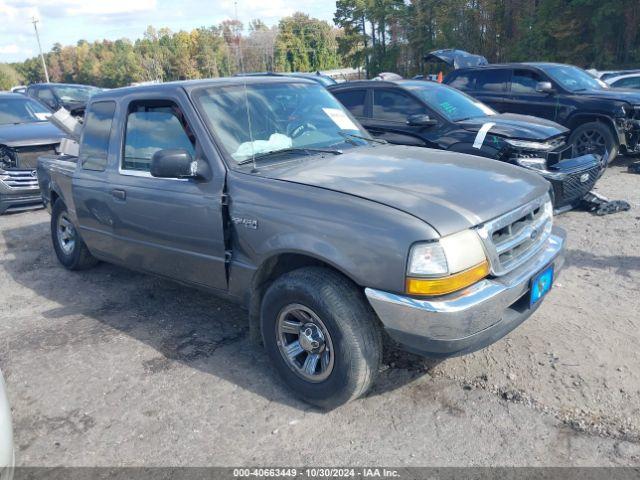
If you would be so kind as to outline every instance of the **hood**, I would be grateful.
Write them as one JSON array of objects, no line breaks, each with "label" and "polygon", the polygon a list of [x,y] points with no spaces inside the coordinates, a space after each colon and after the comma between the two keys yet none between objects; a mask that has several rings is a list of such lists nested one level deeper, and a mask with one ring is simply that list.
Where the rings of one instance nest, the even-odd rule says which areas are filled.
[{"label": "hood", "polygon": [[306,157],[298,161],[260,167],[258,174],[265,177],[323,188],[365,198],[410,214],[428,223],[443,236],[475,226],[503,214],[545,194],[549,188],[548,183],[538,174],[502,162],[479,157],[418,147],[384,145],[372,147],[363,147],[345,151],[342,155],[333,155]]},{"label": "hood", "polygon": [[632,105],[640,105],[640,91],[638,90],[618,88],[611,88],[609,89],[579,91],[581,92],[574,92],[575,95],[585,96],[589,96],[594,98],[615,100],[627,102]]},{"label": "hood", "polygon": [[20,124],[16,124],[0,125],[0,144],[6,145],[12,147],[26,146],[48,144],[58,143],[65,137],[64,133],[48,121],[46,122],[36,122]]},{"label": "hood", "polygon": [[460,126],[466,130],[473,132],[477,132],[482,126],[488,123],[495,123],[488,133],[497,135],[501,137],[507,138],[538,141],[546,141],[552,138],[562,135],[567,135],[569,130],[562,126],[554,122],[535,117],[515,114],[500,114],[474,118],[456,122]]},{"label": "hood", "polygon": [[443,49],[431,52],[424,57],[425,62],[434,61],[441,61],[457,69],[465,67],[473,67],[477,66],[488,65],[488,61],[484,56],[472,54],[462,50],[452,49]]}]

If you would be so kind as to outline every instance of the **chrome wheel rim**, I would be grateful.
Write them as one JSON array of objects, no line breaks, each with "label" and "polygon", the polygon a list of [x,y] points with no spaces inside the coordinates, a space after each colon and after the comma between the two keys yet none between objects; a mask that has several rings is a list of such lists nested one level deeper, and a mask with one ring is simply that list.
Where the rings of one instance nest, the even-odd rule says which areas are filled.
[{"label": "chrome wheel rim", "polygon": [[599,132],[595,130],[587,130],[582,132],[576,140],[576,147],[577,153],[581,155],[588,154],[598,154],[603,155],[607,149],[606,148],[606,142],[604,136]]},{"label": "chrome wheel rim", "polygon": [[64,254],[69,255],[72,253],[75,247],[76,235],[75,229],[68,217],[66,212],[64,212],[59,215],[57,226],[57,237],[59,245]]},{"label": "chrome wheel rim", "polygon": [[333,369],[335,356],[331,337],[326,327],[320,318],[308,307],[298,304],[291,304],[282,309],[278,316],[276,323],[276,331],[278,348],[286,364],[299,376],[307,381],[318,383],[328,378]]}]

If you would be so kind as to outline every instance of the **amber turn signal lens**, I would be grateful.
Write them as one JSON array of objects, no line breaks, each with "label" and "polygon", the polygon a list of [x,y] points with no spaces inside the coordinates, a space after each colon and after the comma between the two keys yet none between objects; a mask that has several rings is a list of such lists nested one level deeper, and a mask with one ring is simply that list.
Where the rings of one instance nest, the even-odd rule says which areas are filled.
[{"label": "amber turn signal lens", "polygon": [[489,264],[487,260],[471,268],[455,274],[446,277],[436,278],[407,278],[406,285],[407,293],[413,295],[437,296],[455,292],[475,283],[484,278],[489,274]]}]

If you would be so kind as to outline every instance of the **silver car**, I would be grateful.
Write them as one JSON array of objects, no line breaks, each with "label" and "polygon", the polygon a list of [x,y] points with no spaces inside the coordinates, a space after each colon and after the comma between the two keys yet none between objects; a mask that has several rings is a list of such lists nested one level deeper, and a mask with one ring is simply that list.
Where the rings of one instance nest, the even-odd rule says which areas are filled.
[{"label": "silver car", "polygon": [[13,478],[14,464],[15,457],[14,456],[13,437],[11,417],[11,412],[6,392],[6,387],[0,371],[0,480],[10,480]]}]

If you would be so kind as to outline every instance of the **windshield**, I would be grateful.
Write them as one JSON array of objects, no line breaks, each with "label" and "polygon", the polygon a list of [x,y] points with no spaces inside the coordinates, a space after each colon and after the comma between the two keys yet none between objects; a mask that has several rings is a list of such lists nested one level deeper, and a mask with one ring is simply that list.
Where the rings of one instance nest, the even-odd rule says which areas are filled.
[{"label": "windshield", "polygon": [[601,90],[608,87],[603,86],[603,82],[599,81],[580,68],[574,66],[564,65],[553,65],[541,67],[548,75],[565,89],[574,92],[588,90]]},{"label": "windshield", "polygon": [[26,97],[18,98],[4,98],[0,97],[0,125],[26,123],[46,121],[50,115],[49,111],[39,103]]},{"label": "windshield", "polygon": [[319,84],[291,83],[239,84],[207,87],[196,91],[194,97],[211,130],[221,143],[228,154],[238,163],[269,152],[286,151],[292,148],[349,148],[367,144],[366,140],[354,136],[368,137],[368,135],[334,97]]},{"label": "windshield", "polygon": [[436,111],[444,117],[453,122],[496,114],[494,110],[475,99],[457,90],[435,83],[427,83],[421,82],[421,85],[407,85],[407,88],[420,98],[431,108]]},{"label": "windshield", "polygon": [[86,103],[92,95],[100,91],[99,88],[87,86],[54,86],[53,89],[60,100],[64,102],[73,102]]}]

